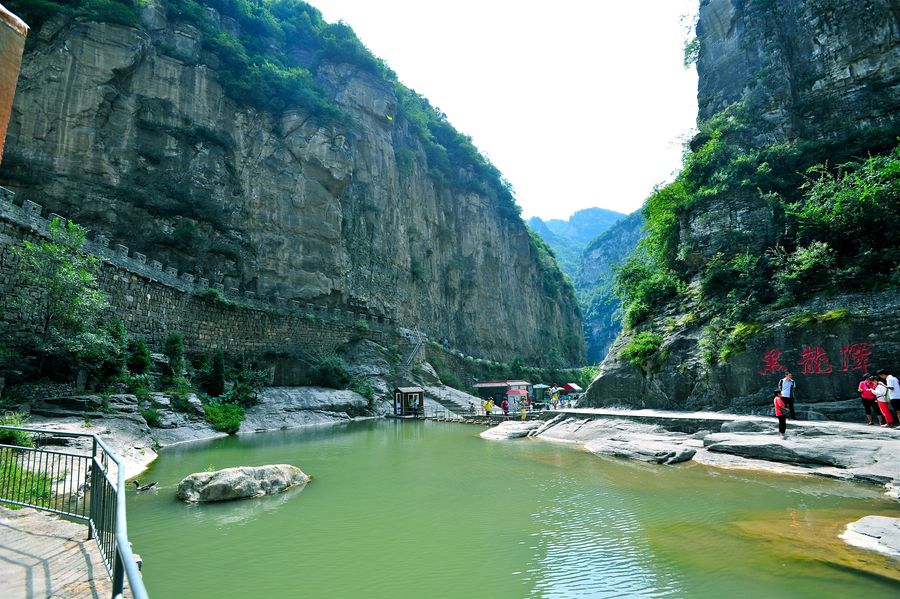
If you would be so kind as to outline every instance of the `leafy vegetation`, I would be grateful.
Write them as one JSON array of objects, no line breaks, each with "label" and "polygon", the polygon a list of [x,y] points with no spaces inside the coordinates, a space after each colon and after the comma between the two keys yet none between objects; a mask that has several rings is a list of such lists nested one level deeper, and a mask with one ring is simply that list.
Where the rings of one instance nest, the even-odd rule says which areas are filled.
[{"label": "leafy vegetation", "polygon": [[245,409],[239,405],[226,403],[215,400],[203,405],[206,417],[212,426],[214,430],[231,434],[235,434],[240,428],[240,426],[245,417]]},{"label": "leafy vegetation", "polygon": [[47,473],[26,470],[16,459],[10,459],[11,454],[5,453],[6,459],[0,460],[0,488],[4,489],[5,497],[14,497],[19,502],[40,506],[47,506],[52,498],[53,480]]},{"label": "leafy vegetation", "polygon": [[5,374],[12,379],[45,377],[61,380],[71,379],[78,370],[85,370],[97,384],[103,384],[121,372],[127,356],[127,335],[121,322],[102,318],[108,306],[106,295],[97,288],[96,277],[100,260],[82,251],[86,231],[78,225],[54,219],[49,226],[50,237],[37,242],[23,241],[22,246],[14,250],[17,260],[15,267],[16,284],[12,293],[2,299],[6,307],[17,310],[21,317],[11,330],[3,352],[15,355],[17,360],[3,360]]},{"label": "leafy vegetation", "polygon": [[[617,270],[615,286],[617,296],[622,300],[626,327],[638,328],[675,299],[684,300],[707,325],[702,343],[704,356],[710,365],[726,361],[759,329],[757,323],[772,308],[791,306],[814,294],[854,288],[864,279],[868,290],[900,285],[900,237],[888,235],[881,224],[883,216],[900,212],[900,148],[894,139],[879,131],[848,131],[846,138],[834,141],[758,143],[769,128],[742,104],[735,104],[702,124],[686,156],[682,172],[673,183],[656,189],[644,205],[646,236],[638,253]],[[719,203],[736,199],[771,216],[773,226],[768,233],[758,226],[752,238],[747,231],[722,232],[712,240],[714,252],[692,246],[693,240],[683,238],[684,223]],[[688,283],[698,280],[697,294]]]},{"label": "leafy vegetation", "polygon": [[164,344],[163,352],[168,359],[168,375],[171,380],[182,375],[185,370],[185,352],[183,338],[182,334],[177,331],[173,331],[168,334]]},{"label": "leafy vegetation", "polygon": [[130,353],[128,358],[127,367],[130,373],[140,375],[147,372],[151,369],[152,364],[149,350],[144,339],[140,338],[133,342],[130,349]]},{"label": "leafy vegetation", "polygon": [[658,334],[647,332],[640,332],[633,337],[626,346],[622,349],[621,356],[634,366],[643,370],[647,370],[650,359],[658,352],[663,340],[662,336]]},{"label": "leafy vegetation", "polygon": [[[32,447],[33,442],[31,433],[23,431],[0,430],[0,444],[13,445],[24,447]],[[27,421],[27,416],[19,412],[8,412],[0,415],[0,425],[15,427],[26,427]]]}]

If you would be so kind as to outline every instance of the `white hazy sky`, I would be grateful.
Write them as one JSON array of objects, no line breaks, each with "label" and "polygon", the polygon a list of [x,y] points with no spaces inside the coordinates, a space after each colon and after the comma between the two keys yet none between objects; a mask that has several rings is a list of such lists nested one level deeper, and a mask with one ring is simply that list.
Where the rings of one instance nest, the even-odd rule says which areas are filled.
[{"label": "white hazy sky", "polygon": [[502,0],[309,0],[330,23],[341,19],[351,26],[373,53],[386,61],[404,84],[425,96],[496,165],[513,186],[524,217],[566,218],[579,209],[597,206],[627,213],[639,208],[656,184],[672,179],[680,166],[683,141],[695,126],[697,73],[683,67],[683,46],[700,0],[556,0],[549,2]]}]

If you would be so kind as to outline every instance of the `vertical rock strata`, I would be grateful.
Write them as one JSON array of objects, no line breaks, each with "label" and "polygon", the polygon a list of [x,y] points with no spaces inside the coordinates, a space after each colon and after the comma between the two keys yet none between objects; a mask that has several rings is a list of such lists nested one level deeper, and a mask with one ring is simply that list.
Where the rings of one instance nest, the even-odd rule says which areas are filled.
[{"label": "vertical rock strata", "polygon": [[[799,375],[799,402],[819,404],[811,409],[829,417],[863,419],[855,390],[864,370],[893,364],[900,349],[896,291],[869,293],[862,287],[806,300],[803,305],[771,311],[769,318],[726,363],[706,364],[702,356],[705,321],[696,320],[701,293],[698,273],[719,252],[738,246],[756,256],[777,243],[785,227],[774,207],[758,190],[736,185],[724,192],[712,193],[677,215],[678,259],[691,280],[681,298],[651,315],[648,327],[663,339],[651,358],[638,365],[620,356],[632,337],[620,336],[586,395],[586,405],[623,405],[685,409],[737,409],[763,412],[771,406],[771,392],[783,368]],[[892,146],[900,132],[900,10],[895,0],[701,0],[698,26],[699,124],[725,117],[737,104],[749,124],[745,150],[785,142],[812,149],[830,148],[847,158]],[[790,318],[803,310],[813,314],[844,311],[848,316],[839,322],[792,323]],[[803,363],[810,351],[822,351],[827,358],[815,364]]]},{"label": "vertical rock strata", "polygon": [[570,290],[549,287],[523,222],[505,215],[489,197],[452,188],[430,175],[426,154],[399,113],[393,84],[346,64],[322,63],[315,75],[338,107],[353,118],[351,127],[324,125],[298,109],[275,114],[236,104],[225,95],[215,70],[216,58],[202,51],[199,32],[187,24],[167,21],[154,2],[142,10],[142,28],[54,17],[34,33],[22,66],[0,183],[14,190],[20,199],[31,199],[112,239],[127,239],[128,247],[215,282],[265,295],[352,307],[390,316],[475,355],[505,360],[516,354],[536,363],[548,346],[557,346],[568,363],[583,358],[579,311]]}]

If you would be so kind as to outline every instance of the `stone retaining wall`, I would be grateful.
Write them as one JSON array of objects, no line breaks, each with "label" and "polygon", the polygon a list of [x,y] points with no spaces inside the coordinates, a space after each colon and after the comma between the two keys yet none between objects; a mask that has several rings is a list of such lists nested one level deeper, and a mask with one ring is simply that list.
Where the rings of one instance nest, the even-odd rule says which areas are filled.
[{"label": "stone retaining wall", "polygon": [[[255,355],[274,354],[288,355],[329,353],[353,338],[363,336],[382,342],[393,338],[397,322],[368,314],[276,298],[257,298],[249,293],[242,294],[236,289],[227,290],[220,285],[184,272],[180,273],[138,253],[130,254],[127,247],[98,236],[85,242],[85,250],[103,259],[98,278],[99,288],[107,294],[116,317],[121,319],[131,334],[144,337],[151,346],[160,346],[171,330],[183,333],[187,352],[202,353],[218,349]],[[60,215],[42,216],[42,206],[29,201],[17,206],[11,193],[0,187],[0,295],[7,296],[14,285],[18,258],[13,251],[25,239],[36,241],[49,236],[49,222]],[[0,320],[20,325],[25,315],[6,305]]]}]

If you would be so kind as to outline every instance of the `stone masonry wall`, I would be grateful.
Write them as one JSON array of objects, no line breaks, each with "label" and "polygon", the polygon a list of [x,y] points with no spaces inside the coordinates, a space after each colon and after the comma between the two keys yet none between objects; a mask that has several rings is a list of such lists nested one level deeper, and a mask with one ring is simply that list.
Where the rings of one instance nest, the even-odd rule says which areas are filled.
[{"label": "stone masonry wall", "polygon": [[[365,314],[274,298],[267,301],[248,294],[240,295],[217,284],[213,284],[229,301],[223,302],[207,291],[210,282],[176,270],[136,253],[130,255],[127,247],[116,243],[111,249],[109,240],[99,236],[86,242],[85,249],[103,260],[98,277],[99,287],[108,295],[113,311],[131,334],[144,337],[151,346],[160,346],[169,332],[178,331],[183,334],[188,353],[203,353],[217,349],[258,355],[271,354],[327,354],[353,338],[362,335],[383,342],[393,336],[397,322]],[[49,222],[59,215],[51,214],[44,219],[41,206],[27,201],[21,206],[15,204],[11,193],[0,187],[0,296],[7,296],[15,282],[15,271],[18,259],[12,251],[25,239],[33,241],[49,236]],[[7,305],[0,319],[7,322],[21,322],[23,316]],[[361,320],[366,322],[367,331],[357,325]]]}]

